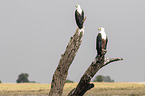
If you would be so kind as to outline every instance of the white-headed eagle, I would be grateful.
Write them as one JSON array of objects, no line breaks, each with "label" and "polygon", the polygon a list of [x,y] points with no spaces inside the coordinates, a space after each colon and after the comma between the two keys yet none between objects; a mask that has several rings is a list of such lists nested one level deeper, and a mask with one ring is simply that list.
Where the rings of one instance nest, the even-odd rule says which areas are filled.
[{"label": "white-headed eagle", "polygon": [[76,7],[75,16],[76,23],[79,28],[80,29],[84,28],[83,27],[84,13],[85,12],[81,9],[80,5],[77,4],[75,7]]},{"label": "white-headed eagle", "polygon": [[108,39],[106,33],[105,34],[105,29],[102,27],[101,26],[98,30],[100,31],[97,36],[96,41],[96,48],[98,55],[102,56],[102,50],[105,51],[106,51]]}]

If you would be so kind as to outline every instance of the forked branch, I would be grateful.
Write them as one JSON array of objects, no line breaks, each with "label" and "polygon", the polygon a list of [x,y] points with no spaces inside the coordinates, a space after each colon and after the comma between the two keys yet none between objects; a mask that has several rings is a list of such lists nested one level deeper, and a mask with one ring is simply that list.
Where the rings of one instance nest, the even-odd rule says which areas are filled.
[{"label": "forked branch", "polygon": [[103,67],[113,62],[123,60],[122,58],[113,58],[104,60],[104,56],[101,57],[99,56],[98,55],[88,68],[84,74],[81,78],[81,79],[78,84],[76,88],[75,88],[71,91],[70,92],[68,95],[69,96],[82,96],[89,90],[94,87],[94,84],[89,82],[91,81],[91,80],[98,71]]}]

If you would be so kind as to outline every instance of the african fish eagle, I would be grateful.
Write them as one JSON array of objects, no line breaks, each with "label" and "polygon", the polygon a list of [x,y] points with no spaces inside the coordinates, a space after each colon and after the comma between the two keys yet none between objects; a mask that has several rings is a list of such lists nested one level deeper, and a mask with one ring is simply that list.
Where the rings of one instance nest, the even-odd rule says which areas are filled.
[{"label": "african fish eagle", "polygon": [[100,31],[97,36],[96,41],[96,48],[98,55],[102,56],[102,49],[105,53],[106,51],[108,39],[107,36],[105,32],[105,29],[102,27],[101,26],[98,30]]},{"label": "african fish eagle", "polygon": [[76,23],[79,28],[80,29],[84,28],[83,27],[84,13],[85,12],[81,9],[80,5],[77,4],[75,7],[76,7],[75,16]]}]

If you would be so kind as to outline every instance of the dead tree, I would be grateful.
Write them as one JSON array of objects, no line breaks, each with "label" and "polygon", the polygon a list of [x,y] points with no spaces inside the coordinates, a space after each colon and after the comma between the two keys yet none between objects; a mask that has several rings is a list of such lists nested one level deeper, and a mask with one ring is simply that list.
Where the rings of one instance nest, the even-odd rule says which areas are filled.
[{"label": "dead tree", "polygon": [[[51,88],[49,94],[49,96],[62,96],[64,86],[68,73],[69,68],[71,64],[74,59],[77,52],[81,44],[83,35],[83,31],[79,32],[80,31],[77,27],[77,29],[74,35],[71,37],[69,42],[64,53],[64,54],[61,55],[61,58],[57,67],[53,75],[52,81],[51,84]],[[110,59],[106,58],[105,57],[106,52],[103,52],[104,55],[100,57],[101,56],[97,56],[93,62],[91,64],[82,77],[76,88],[72,89],[68,95],[69,96],[82,96],[89,90],[94,87],[94,86],[93,82],[92,85],[90,82],[92,78],[96,73],[99,70],[103,67],[111,63],[116,61],[123,60],[122,58],[114,58]],[[85,21],[86,17],[84,20]]]}]

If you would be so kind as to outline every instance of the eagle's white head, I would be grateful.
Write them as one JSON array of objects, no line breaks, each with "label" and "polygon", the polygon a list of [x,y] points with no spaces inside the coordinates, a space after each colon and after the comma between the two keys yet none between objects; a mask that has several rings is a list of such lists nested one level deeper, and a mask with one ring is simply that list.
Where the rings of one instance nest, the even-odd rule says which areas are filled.
[{"label": "eagle's white head", "polygon": [[102,27],[101,27],[97,30],[102,31],[106,32],[104,31],[106,30]]},{"label": "eagle's white head", "polygon": [[81,14],[82,12],[81,6],[78,4],[75,6],[77,11]]}]

